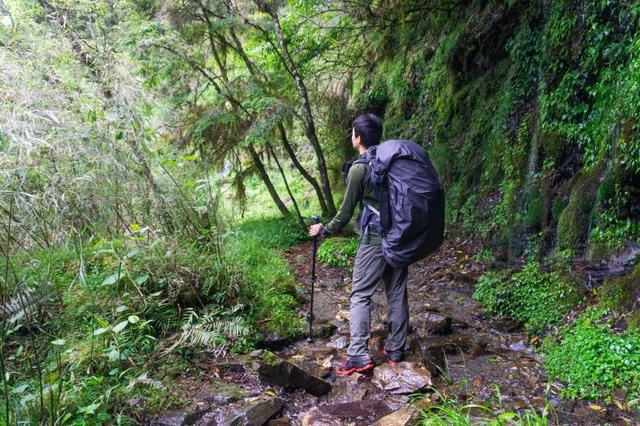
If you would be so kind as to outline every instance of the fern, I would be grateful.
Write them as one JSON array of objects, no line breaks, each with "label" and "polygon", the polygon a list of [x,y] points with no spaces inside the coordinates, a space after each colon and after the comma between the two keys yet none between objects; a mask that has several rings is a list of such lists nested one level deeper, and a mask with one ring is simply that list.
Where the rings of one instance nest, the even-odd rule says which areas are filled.
[{"label": "fern", "polygon": [[176,335],[176,340],[173,345],[164,351],[165,355],[180,347],[202,347],[212,351],[215,357],[225,356],[229,348],[229,344],[236,339],[249,335],[251,329],[246,325],[241,317],[226,318],[222,319],[218,310],[210,311],[206,313],[201,317],[192,309],[188,309],[181,327],[181,332]]},{"label": "fern", "polygon": [[39,304],[43,298],[42,294],[32,288],[28,288],[21,291],[6,303],[0,307],[0,318],[6,327],[12,328],[22,322],[25,317],[33,317],[37,310]]}]

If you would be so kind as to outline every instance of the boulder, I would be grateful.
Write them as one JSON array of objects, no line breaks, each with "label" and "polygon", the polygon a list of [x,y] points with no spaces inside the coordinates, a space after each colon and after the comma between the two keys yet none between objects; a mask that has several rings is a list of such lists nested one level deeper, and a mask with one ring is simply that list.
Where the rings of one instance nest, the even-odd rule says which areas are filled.
[{"label": "boulder", "polygon": [[289,361],[285,360],[270,352],[265,352],[259,355],[257,372],[262,380],[271,384],[281,386],[287,389],[292,389],[301,388],[315,396],[321,396],[331,392],[331,384]]},{"label": "boulder", "polygon": [[427,369],[420,365],[405,361],[394,365],[386,364],[382,364],[374,369],[374,377],[372,381],[376,386],[386,392],[393,394],[403,394],[412,393],[425,388],[431,385],[431,374]]},{"label": "boulder", "polygon": [[262,399],[254,401],[247,405],[236,408],[221,421],[214,425],[221,426],[262,426],[272,417],[282,409],[285,401],[281,398],[276,397],[274,398]]}]

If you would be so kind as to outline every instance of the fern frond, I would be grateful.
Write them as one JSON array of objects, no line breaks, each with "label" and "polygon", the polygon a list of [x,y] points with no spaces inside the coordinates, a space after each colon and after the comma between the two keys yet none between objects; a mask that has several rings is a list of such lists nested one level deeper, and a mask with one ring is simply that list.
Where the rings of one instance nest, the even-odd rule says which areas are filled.
[{"label": "fern frond", "polygon": [[34,315],[37,310],[38,304],[44,299],[43,295],[32,288],[28,288],[18,292],[18,293],[5,304],[0,306],[0,319],[2,322],[6,322],[6,326],[10,328],[13,327],[22,321],[25,317]]}]

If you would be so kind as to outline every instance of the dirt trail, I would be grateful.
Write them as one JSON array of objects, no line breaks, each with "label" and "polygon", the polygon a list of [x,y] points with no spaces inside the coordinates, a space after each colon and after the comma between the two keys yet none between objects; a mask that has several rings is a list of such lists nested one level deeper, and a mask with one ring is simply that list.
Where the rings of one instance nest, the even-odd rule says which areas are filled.
[{"label": "dirt trail", "polygon": [[[570,402],[558,398],[561,383],[548,383],[541,360],[530,345],[526,335],[511,322],[485,318],[479,306],[471,297],[475,282],[488,265],[474,259],[479,248],[470,241],[453,239],[445,242],[438,252],[426,259],[411,266],[409,275],[410,331],[406,358],[416,365],[423,365],[431,371],[433,387],[436,391],[468,403],[482,403],[493,401],[493,406],[511,410],[530,408],[542,410],[548,401],[553,407],[559,423],[572,425],[629,424],[623,420],[629,415],[612,409],[602,412],[591,409],[586,401]],[[374,382],[372,374],[343,377],[334,375],[333,368],[345,355],[349,332],[348,316],[351,275],[349,270],[318,264],[314,309],[316,329],[331,330],[331,334],[308,343],[304,339],[294,342],[271,341],[273,351],[281,358],[330,383],[332,388],[328,394],[317,397],[301,389],[288,390],[261,380],[256,371],[255,357],[238,357],[221,362],[207,361],[200,366],[206,377],[206,386],[196,380],[186,379],[194,396],[194,404],[185,411],[195,415],[185,421],[184,410],[177,410],[177,421],[156,418],[148,424],[181,425],[263,424],[269,417],[279,417],[267,423],[273,425],[370,425],[382,417],[408,405],[411,398],[406,394],[398,395],[381,390]],[[386,298],[381,284],[372,301],[372,335],[370,346],[378,370],[388,367],[381,352],[386,334]],[[297,282],[309,292],[311,242],[287,250],[284,257],[291,263]],[[301,306],[300,313],[304,316],[309,306]],[[495,389],[499,389],[499,401]]]}]

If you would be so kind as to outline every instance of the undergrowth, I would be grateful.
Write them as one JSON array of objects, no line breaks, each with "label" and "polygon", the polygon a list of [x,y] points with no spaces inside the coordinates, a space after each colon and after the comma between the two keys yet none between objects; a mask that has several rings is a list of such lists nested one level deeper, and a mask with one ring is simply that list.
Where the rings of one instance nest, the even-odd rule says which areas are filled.
[{"label": "undergrowth", "polygon": [[355,255],[358,247],[359,241],[359,237],[354,237],[350,238],[333,238],[324,240],[318,249],[317,254],[318,260],[321,262],[334,267],[344,268],[352,266]]},{"label": "undergrowth", "polygon": [[541,333],[549,327],[558,323],[570,309],[578,303],[580,296],[576,283],[570,278],[564,276],[554,271],[544,272],[541,264],[535,261],[530,261],[520,272],[514,272],[513,270],[489,271],[480,278],[475,288],[473,298],[481,303],[487,313],[498,316],[511,318],[524,324],[525,329],[531,334]]},{"label": "undergrowth", "polygon": [[420,410],[420,426],[469,426],[473,425],[492,426],[512,425],[517,426],[544,426],[557,423],[554,413],[549,404],[540,412],[532,408],[521,410],[509,410],[503,406],[500,391],[496,386],[496,396],[483,404],[465,404],[453,398],[448,397],[437,391],[435,393],[439,401],[428,408]]},{"label": "undergrowth", "polygon": [[[204,236],[198,239],[161,237],[136,227],[130,235],[109,239],[79,240],[67,247],[45,249],[14,255],[8,272],[16,283],[0,315],[8,334],[4,348],[10,411],[13,419],[35,423],[51,421],[56,424],[133,424],[141,421],[146,410],[168,408],[186,404],[188,397],[172,391],[177,373],[190,371],[189,361],[198,356],[216,357],[227,353],[250,350],[260,330],[269,330],[288,336],[298,332],[302,323],[296,311],[295,284],[288,266],[279,255],[281,250],[302,240],[305,234],[297,224],[282,220],[261,220],[240,224],[218,241]],[[6,410],[4,403],[0,409],[0,419]]]},{"label": "undergrowth", "polygon": [[[558,334],[544,339],[542,348],[545,364],[551,379],[562,380],[566,385],[561,391],[563,396],[571,398],[585,398],[602,400],[606,403],[614,402],[622,408],[629,408],[637,405],[640,394],[640,332],[632,330],[626,333],[614,333],[607,318],[608,310],[601,308],[589,309],[578,317],[574,324],[564,326]],[[626,399],[626,403],[620,399]]]}]

